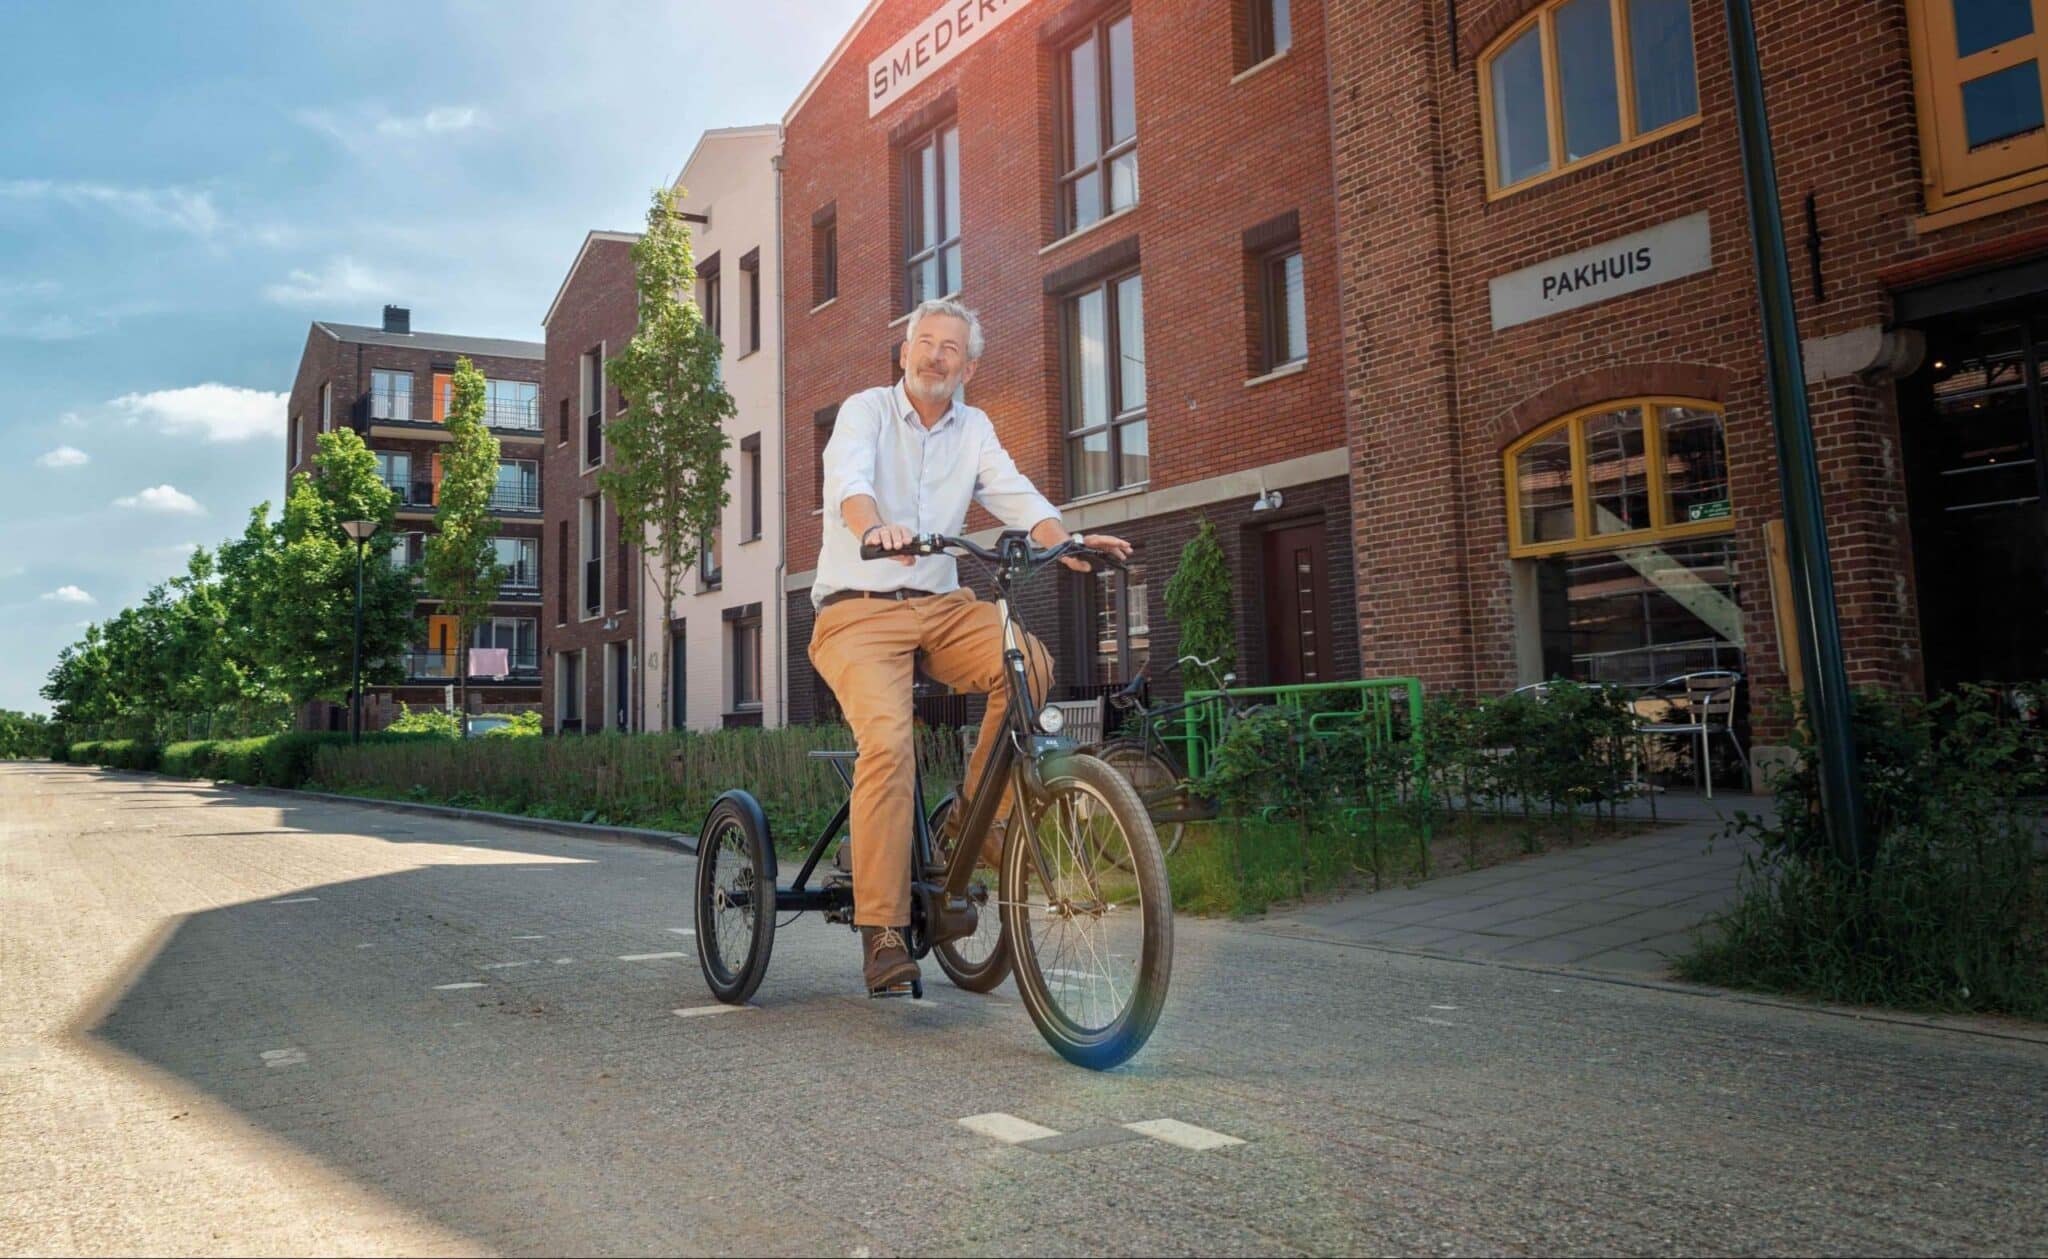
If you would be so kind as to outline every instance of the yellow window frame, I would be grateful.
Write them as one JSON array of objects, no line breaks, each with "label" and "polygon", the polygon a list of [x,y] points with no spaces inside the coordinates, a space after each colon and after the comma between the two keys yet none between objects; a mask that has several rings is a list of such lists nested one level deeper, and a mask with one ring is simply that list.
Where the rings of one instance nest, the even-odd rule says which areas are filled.
[{"label": "yellow window frame", "polygon": [[[1606,401],[1573,411],[1520,437],[1502,453],[1511,558],[1536,557],[1589,550],[1611,550],[1729,532],[1736,528],[1731,486],[1730,516],[1695,523],[1669,519],[1669,499],[1664,452],[1663,413],[1668,407],[1710,411],[1721,417],[1725,460],[1726,410],[1715,402],[1679,396],[1647,396]],[[1589,418],[1631,408],[1641,410],[1644,420],[1644,455],[1651,515],[1649,528],[1615,533],[1594,532],[1584,422]],[[1569,433],[1573,498],[1573,537],[1534,543],[1525,542],[1516,464],[1522,452],[1568,427]]]},{"label": "yellow window frame", "polygon": [[[1571,0],[1548,0],[1489,44],[1478,63],[1483,149],[1489,201],[1515,194],[1699,125],[1697,41],[1694,49],[1695,112],[1646,133],[1637,133],[1634,73],[1627,0],[1608,0],[1615,53],[1615,68],[1622,139],[1614,145],[1566,162],[1561,80],[1556,54],[1555,13]],[[1494,129],[1493,66],[1499,54],[1534,27],[1540,29],[1540,57],[1543,68],[1550,164],[1550,169],[1508,185],[1501,182]]]},{"label": "yellow window frame", "polygon": [[1932,212],[1989,198],[2048,181],[2048,129],[2034,131],[1972,150],[1968,147],[1962,96],[1964,84],[2032,60],[2040,70],[2044,94],[2048,92],[2048,0],[2030,0],[2035,26],[2030,34],[1960,58],[1952,0],[1908,0],[1911,48],[1922,146],[1922,178],[1926,209]]}]

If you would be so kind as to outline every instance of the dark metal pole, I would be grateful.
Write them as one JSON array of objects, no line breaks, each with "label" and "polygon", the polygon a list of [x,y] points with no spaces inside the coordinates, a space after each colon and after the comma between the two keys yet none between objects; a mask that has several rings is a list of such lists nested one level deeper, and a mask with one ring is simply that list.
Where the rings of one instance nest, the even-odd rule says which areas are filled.
[{"label": "dark metal pole", "polygon": [[351,694],[352,698],[352,716],[351,721],[352,743],[359,743],[362,723],[362,699],[360,687],[362,644],[364,556],[367,538],[358,538],[357,542],[358,556],[354,627],[354,647]]},{"label": "dark metal pole", "polygon": [[1824,824],[1833,849],[1846,861],[1866,866],[1872,854],[1864,829],[1845,664],[1842,650],[1818,473],[1754,23],[1750,0],[1726,0],[1735,107],[1757,274],[1799,643],[1807,667],[1806,707],[1817,747]]}]

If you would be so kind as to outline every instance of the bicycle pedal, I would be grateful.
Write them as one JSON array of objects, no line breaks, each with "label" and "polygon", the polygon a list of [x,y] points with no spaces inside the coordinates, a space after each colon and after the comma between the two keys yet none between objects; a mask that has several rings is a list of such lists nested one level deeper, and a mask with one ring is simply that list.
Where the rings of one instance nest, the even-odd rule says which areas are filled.
[{"label": "bicycle pedal", "polygon": [[907,997],[915,1000],[923,998],[923,986],[920,978],[869,990],[869,999],[882,999]]}]

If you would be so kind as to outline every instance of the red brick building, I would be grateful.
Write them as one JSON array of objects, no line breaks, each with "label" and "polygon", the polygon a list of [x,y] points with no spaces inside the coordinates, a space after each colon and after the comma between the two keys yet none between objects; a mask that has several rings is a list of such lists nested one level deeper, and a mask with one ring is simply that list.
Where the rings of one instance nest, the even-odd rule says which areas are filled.
[{"label": "red brick building", "polygon": [[[286,481],[310,467],[320,433],[352,427],[377,456],[382,476],[397,497],[396,536],[385,540],[396,563],[416,567],[424,561],[424,538],[433,531],[451,379],[458,357],[469,357],[488,380],[486,421],[501,444],[500,477],[490,503],[498,528],[499,561],[510,570],[499,600],[472,636],[472,646],[505,648],[509,674],[469,678],[469,706],[476,712],[519,712],[539,703],[540,522],[541,513],[539,385],[542,347],[537,343],[411,331],[409,310],[387,306],[380,328],[319,321],[312,323],[289,400]],[[379,729],[397,715],[400,701],[415,707],[441,707],[460,667],[455,618],[440,615],[436,601],[423,598],[419,613],[425,634],[405,653],[403,686],[365,688],[364,728]],[[346,712],[334,705],[327,721],[346,725]]]},{"label": "red brick building", "polygon": [[606,457],[605,424],[621,407],[618,390],[606,382],[605,360],[622,351],[637,326],[637,299],[631,249],[638,234],[597,231],[588,233],[544,318],[545,360],[542,395],[549,422],[543,445],[544,536],[550,575],[541,600],[546,654],[541,681],[545,727],[553,733],[643,729],[633,604],[641,558],[639,548],[621,531],[617,513],[598,491],[597,474]]},{"label": "red brick building", "polygon": [[[922,297],[953,293],[980,311],[988,345],[967,399],[990,414],[1007,448],[1076,530],[1117,532],[1140,545],[1130,580],[1062,577],[1030,613],[1055,653],[1062,684],[1085,688],[1128,676],[1152,657],[1161,683],[1177,637],[1165,624],[1163,588],[1200,516],[1217,523],[1234,570],[1240,608],[1240,671],[1248,682],[1323,680],[1357,675],[1334,225],[1323,4],[1298,1],[1262,23],[1243,5],[1100,4],[1085,0],[878,0],[860,18],[785,117],[783,203],[789,717],[810,720],[830,705],[805,656],[813,613],[808,594],[820,540],[820,453],[842,399],[893,378],[905,313]],[[995,525],[977,510],[969,529]]]},{"label": "red brick building", "polygon": [[[1790,617],[1777,525],[1782,516],[1722,4],[1706,0],[1331,0],[1329,56],[1359,628],[1364,671],[1490,692],[1557,674],[1637,683],[1712,665],[1740,670],[1758,695],[1785,688]],[[2048,148],[2033,8],[1972,0],[1756,0],[1757,20],[1851,681],[1909,686],[2048,675],[2048,488],[2039,358],[2048,327]]]}]

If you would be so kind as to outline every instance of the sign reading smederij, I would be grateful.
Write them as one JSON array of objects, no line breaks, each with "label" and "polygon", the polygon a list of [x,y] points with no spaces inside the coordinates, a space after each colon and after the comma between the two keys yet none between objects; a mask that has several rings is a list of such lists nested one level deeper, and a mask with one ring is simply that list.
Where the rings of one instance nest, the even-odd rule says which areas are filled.
[{"label": "sign reading smederij", "polygon": [[868,74],[868,105],[871,118],[882,112],[1030,2],[1026,0],[949,0],[870,64]]},{"label": "sign reading smederij", "polygon": [[1553,314],[1586,306],[1712,269],[1709,215],[1703,211],[1489,280],[1492,323],[1495,332]]}]

